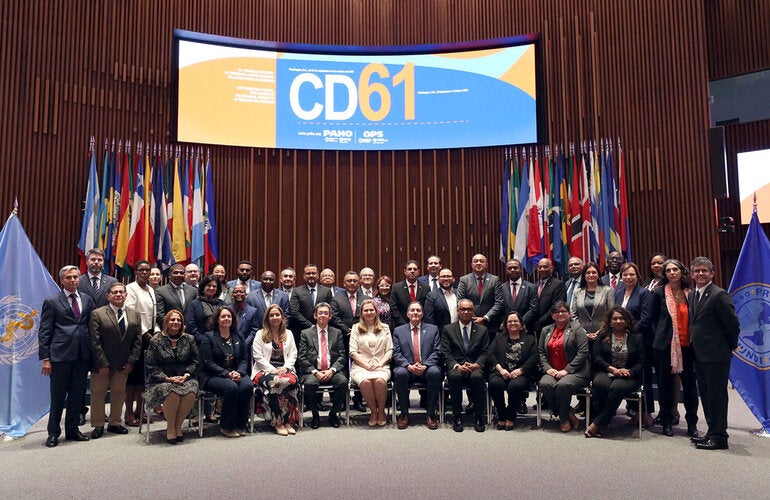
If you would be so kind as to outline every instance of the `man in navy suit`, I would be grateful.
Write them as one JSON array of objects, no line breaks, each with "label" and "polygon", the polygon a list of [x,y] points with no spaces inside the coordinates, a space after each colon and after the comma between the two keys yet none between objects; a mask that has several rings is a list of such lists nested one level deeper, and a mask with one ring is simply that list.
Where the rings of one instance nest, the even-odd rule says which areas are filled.
[{"label": "man in navy suit", "polygon": [[261,286],[247,295],[246,302],[250,306],[256,308],[256,320],[261,328],[268,305],[276,304],[281,307],[289,323],[289,295],[275,287],[276,276],[271,270],[265,270],[261,276]]},{"label": "man in navy suit", "polygon": [[600,283],[604,285],[611,286],[613,290],[617,290],[617,289],[621,282],[620,267],[626,261],[620,251],[611,251],[608,255],[605,270],[605,275],[600,278]]},{"label": "man in navy suit", "polygon": [[538,261],[537,269],[539,280],[536,285],[538,288],[538,303],[535,322],[533,330],[538,339],[542,328],[554,322],[550,311],[551,307],[558,301],[566,301],[566,288],[563,282],[554,276],[554,267],[552,261],[547,258],[543,258]]},{"label": "man in navy suit", "polygon": [[232,307],[236,319],[237,331],[245,341],[250,357],[252,343],[257,331],[262,327],[262,318],[259,317],[257,309],[246,303],[246,293],[244,284],[238,283],[232,289],[232,294],[233,302]]},{"label": "man in navy suit", "polygon": [[507,280],[502,284],[504,303],[504,319],[513,311],[518,312],[528,330],[531,331],[536,317],[538,300],[537,293],[537,286],[522,279],[522,269],[520,261],[516,259],[512,259],[507,262],[505,268]]},{"label": "man in navy suit", "polygon": [[435,290],[439,288],[439,273],[441,269],[441,258],[435,255],[431,255],[426,262],[428,274],[418,277],[418,282],[428,285],[429,291]]},{"label": "man in navy suit", "polygon": [[367,299],[359,287],[359,275],[354,271],[348,271],[344,277],[343,283],[345,287],[342,291],[335,294],[331,302],[332,318],[332,325],[336,328],[342,331],[345,335],[346,339],[349,337],[352,326],[360,320],[360,311],[362,302]]},{"label": "man in navy suit", "polygon": [[419,268],[419,263],[414,260],[408,260],[405,265],[404,270],[405,280],[395,283],[392,288],[391,299],[391,316],[395,326],[399,326],[408,323],[406,316],[408,305],[415,300],[424,304],[430,288],[425,284],[418,282]]},{"label": "man in navy suit", "polygon": [[436,326],[440,332],[445,326],[457,320],[457,303],[458,299],[454,285],[455,281],[451,269],[444,268],[439,271],[439,289],[431,291],[426,298],[424,310],[424,315],[425,321]]},{"label": "man in navy suit", "polygon": [[438,428],[438,422],[436,416],[437,401],[443,376],[441,367],[440,338],[437,326],[422,322],[423,314],[423,309],[419,302],[415,301],[408,306],[407,313],[409,323],[395,328],[393,335],[393,359],[395,366],[393,370],[393,375],[400,413],[397,424],[398,429],[406,429],[409,425],[409,383],[417,381],[424,383],[426,387],[425,407],[427,412],[426,425],[429,429],[434,430]]},{"label": "man in navy suit", "polygon": [[97,248],[88,250],[86,258],[88,269],[87,273],[81,275],[78,287],[79,293],[89,295],[93,300],[96,307],[102,307],[108,304],[107,292],[111,284],[117,282],[116,278],[102,273],[104,262],[104,250]]},{"label": "man in navy suit", "polygon": [[331,289],[333,296],[340,292],[344,291],[343,287],[336,286],[336,276],[333,270],[329,268],[324,268],[319,275],[319,283]]},{"label": "man in navy suit", "polygon": [[260,288],[261,285],[259,281],[252,279],[253,269],[252,261],[247,260],[243,260],[239,262],[237,269],[238,278],[228,282],[228,286],[232,289],[236,284],[241,283],[245,286],[247,295]]},{"label": "man in navy suit", "polygon": [[59,272],[59,277],[63,290],[59,293],[45,299],[43,303],[38,334],[39,350],[39,358],[42,362],[42,374],[50,377],[51,407],[47,429],[48,435],[46,447],[54,447],[58,445],[58,438],[61,433],[60,420],[66,403],[65,434],[66,439],[76,441],[89,441],[88,437],[82,434],[78,428],[80,410],[83,404],[91,351],[88,326],[91,312],[94,308],[94,302],[88,295],[78,293],[78,285],[80,280],[78,267],[69,265],[62,268]]}]

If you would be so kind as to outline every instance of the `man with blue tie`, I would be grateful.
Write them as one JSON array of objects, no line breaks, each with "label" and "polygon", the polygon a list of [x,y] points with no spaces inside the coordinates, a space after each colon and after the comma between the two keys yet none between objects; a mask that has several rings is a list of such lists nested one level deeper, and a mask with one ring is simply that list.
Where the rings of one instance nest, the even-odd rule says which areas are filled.
[{"label": "man with blue tie", "polygon": [[567,302],[568,306],[571,305],[574,292],[580,285],[581,276],[585,266],[584,261],[579,257],[573,256],[568,260],[567,267],[569,278],[565,283],[567,298]]},{"label": "man with blue tie", "polygon": [[441,258],[435,255],[431,255],[426,262],[428,274],[418,277],[418,282],[428,285],[429,292],[437,289],[440,287],[439,282],[439,273],[441,269]]},{"label": "man with blue tie", "polygon": [[409,384],[413,382],[423,382],[426,387],[425,407],[427,412],[426,425],[429,429],[434,430],[438,428],[436,413],[437,402],[443,376],[441,367],[440,338],[438,328],[434,325],[423,323],[423,309],[419,302],[414,301],[408,306],[407,313],[409,323],[395,328],[393,335],[393,359],[395,366],[393,370],[394,383],[400,412],[397,424],[398,429],[406,429],[409,425]]},{"label": "man with blue tie", "polygon": [[45,443],[47,447],[54,447],[58,445],[61,432],[60,421],[66,404],[65,434],[66,440],[79,441],[89,441],[88,437],[82,434],[78,428],[81,407],[83,406],[86,382],[91,354],[90,339],[88,327],[91,312],[94,308],[94,302],[88,295],[77,293],[80,276],[78,266],[68,265],[59,270],[59,278],[63,291],[44,300],[42,307],[38,333],[39,351],[39,358],[42,362],[41,373],[45,376],[50,376],[51,407],[47,429],[48,437]]},{"label": "man with blue tie", "polygon": [[88,271],[80,276],[78,291],[90,296],[93,300],[96,307],[102,307],[108,304],[107,291],[112,283],[117,282],[116,278],[107,275],[102,272],[104,263],[104,250],[95,247],[87,252],[86,259]]}]

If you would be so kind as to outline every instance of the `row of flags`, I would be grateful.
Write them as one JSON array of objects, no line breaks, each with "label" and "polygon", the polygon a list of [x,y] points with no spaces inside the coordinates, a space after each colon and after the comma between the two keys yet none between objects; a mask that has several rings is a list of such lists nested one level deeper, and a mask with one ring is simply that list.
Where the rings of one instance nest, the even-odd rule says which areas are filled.
[{"label": "row of flags", "polygon": [[[89,174],[83,219],[78,247],[81,258],[81,268],[85,269],[85,255],[90,248],[99,248],[105,251],[105,271],[112,274],[120,268],[127,272],[138,260],[146,260],[165,268],[175,263],[195,263],[204,269],[217,260],[219,255],[214,208],[213,177],[209,151],[204,156],[202,147],[161,146],[138,143],[133,149],[130,141],[105,141],[102,161],[98,161],[93,136],[89,150]],[[97,167],[101,163],[101,183]]]},{"label": "row of flags", "polygon": [[539,258],[548,257],[553,261],[555,267],[565,275],[567,262],[572,255],[587,261],[597,262],[603,269],[608,255],[611,251],[621,251],[630,262],[630,239],[625,169],[622,150],[619,140],[615,149],[610,140],[600,140],[599,144],[584,142],[578,148],[571,143],[568,151],[560,151],[559,147],[544,146],[541,152],[538,146],[506,149],[501,208],[501,237],[500,258],[503,262],[513,258],[521,260],[524,271],[534,272]]}]

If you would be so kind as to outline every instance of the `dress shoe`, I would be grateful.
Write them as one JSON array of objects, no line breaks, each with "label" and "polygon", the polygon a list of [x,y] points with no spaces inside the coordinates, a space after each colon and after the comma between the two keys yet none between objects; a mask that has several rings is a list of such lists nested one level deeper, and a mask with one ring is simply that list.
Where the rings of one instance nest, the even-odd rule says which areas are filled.
[{"label": "dress shoe", "polygon": [[701,443],[705,443],[710,440],[709,436],[707,434],[702,436],[692,437],[691,436],[690,441],[695,444]]},{"label": "dress shoe", "polygon": [[110,425],[107,427],[107,431],[111,433],[120,434],[128,434],[129,430],[125,427],[119,424],[115,425]]},{"label": "dress shoe", "polygon": [[438,429],[439,424],[435,417],[428,415],[426,418],[426,424],[427,428],[431,430],[435,430]]},{"label": "dress shoe", "polygon": [[341,426],[341,422],[338,415],[334,412],[330,412],[329,416],[329,420],[331,427],[335,428],[339,428]]},{"label": "dress shoe", "polygon": [[662,434],[670,437],[674,435],[672,425],[670,424],[663,424],[662,430]]},{"label": "dress shoe", "polygon": [[225,436],[229,438],[233,438],[240,437],[238,433],[232,430],[220,429],[220,433]]},{"label": "dress shoe", "polygon": [[467,414],[471,414],[475,412],[475,406],[473,401],[472,401],[468,403],[468,404],[465,408],[466,415]]},{"label": "dress shoe", "polygon": [[713,441],[712,439],[708,439],[706,442],[700,443],[696,443],[695,446],[697,449],[712,450],[729,449],[727,441]]},{"label": "dress shoe", "polygon": [[364,413],[367,411],[364,405],[363,406],[363,402],[354,402],[353,407],[356,411]]},{"label": "dress shoe", "polygon": [[462,416],[455,416],[453,420],[453,427],[452,427],[455,432],[462,432],[464,429]]},{"label": "dress shoe", "polygon": [[58,446],[59,442],[58,437],[54,435],[49,435],[45,443],[45,446],[50,448]]},{"label": "dress shoe", "polygon": [[177,436],[175,440],[176,443],[180,443],[184,442],[184,438],[185,439],[183,435],[179,436]]},{"label": "dress shoe", "polygon": [[401,414],[398,419],[397,424],[397,428],[402,430],[407,428],[409,425],[409,415],[407,414]]},{"label": "dress shoe", "polygon": [[78,430],[76,434],[66,435],[66,440],[71,441],[89,441],[89,437],[86,436],[79,431]]},{"label": "dress shoe", "polygon": [[86,422],[85,413],[81,413],[79,416],[79,420],[78,425],[80,426],[85,425]]},{"label": "dress shoe", "polygon": [[97,427],[95,428],[94,428],[90,436],[90,439],[94,440],[99,438],[103,436],[104,432],[104,427]]},{"label": "dress shoe", "polygon": [[527,414],[528,412],[528,408],[526,402],[527,401],[522,401],[517,411],[518,411],[519,414]]},{"label": "dress shoe", "polygon": [[475,420],[474,430],[477,432],[484,432],[486,428],[485,418],[481,417],[477,417]]},{"label": "dress shoe", "polygon": [[166,442],[171,445],[176,445],[178,441],[178,438],[168,438],[167,437]]},{"label": "dress shoe", "polygon": [[580,424],[578,417],[574,414],[574,413],[570,412],[569,417],[569,421],[573,429],[578,429]]},{"label": "dress shoe", "polygon": [[649,413],[645,413],[643,417],[643,424],[642,424],[644,428],[648,428],[653,426],[653,421],[652,417]]},{"label": "dress shoe", "polygon": [[560,426],[560,430],[563,432],[569,432],[572,430],[572,426],[571,422],[567,421],[568,422],[561,423]]},{"label": "dress shoe", "polygon": [[320,427],[320,418],[318,414],[319,413],[313,413],[311,421],[310,426],[312,429],[316,429]]},{"label": "dress shoe", "polygon": [[498,420],[496,427],[497,430],[505,430],[505,421],[501,420]]},{"label": "dress shoe", "polygon": [[692,438],[697,438],[699,435],[699,433],[696,425],[688,425],[687,435],[691,437]]}]

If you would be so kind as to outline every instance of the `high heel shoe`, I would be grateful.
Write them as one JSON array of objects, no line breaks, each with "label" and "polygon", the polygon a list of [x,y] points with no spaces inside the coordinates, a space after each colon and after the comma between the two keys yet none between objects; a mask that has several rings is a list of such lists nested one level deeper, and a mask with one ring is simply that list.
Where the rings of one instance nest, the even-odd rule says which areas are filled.
[{"label": "high heel shoe", "polygon": [[572,427],[572,429],[578,429],[580,422],[574,412],[570,412],[569,417],[569,421]]},{"label": "high heel shoe", "polygon": [[283,424],[276,424],[275,429],[276,433],[281,436],[288,436],[288,432],[284,426]]},{"label": "high heel shoe", "polygon": [[585,430],[584,434],[586,438],[599,438],[603,437],[601,430],[596,426],[592,424]]}]

